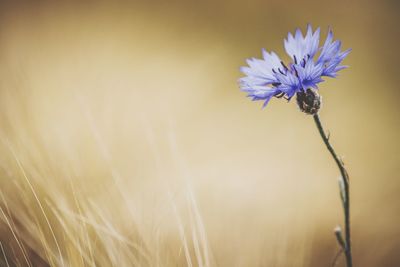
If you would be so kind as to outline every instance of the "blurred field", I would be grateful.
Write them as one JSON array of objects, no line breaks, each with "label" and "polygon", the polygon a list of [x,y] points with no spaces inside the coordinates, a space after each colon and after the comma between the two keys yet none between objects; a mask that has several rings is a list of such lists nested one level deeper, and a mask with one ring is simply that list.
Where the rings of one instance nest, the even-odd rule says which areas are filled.
[{"label": "blurred field", "polygon": [[398,45],[399,39],[398,19],[399,5],[396,1],[214,1],[175,1],[166,2],[36,1],[3,1],[0,5],[0,266],[269,266],[274,267],[329,266],[338,249],[332,229],[343,220],[337,186],[338,170],[324,147],[311,118],[299,112],[294,103],[273,100],[265,110],[261,110],[261,103],[251,103],[237,87],[238,69],[247,57],[260,56],[262,47],[283,54],[283,38],[297,27],[304,28],[307,22],[321,26],[324,37],[329,25],[346,48],[354,48],[345,63],[351,67],[341,72],[338,79],[326,81],[320,86],[324,101],[321,117],[326,128],[330,130],[332,143],[343,157],[351,177],[354,263],[359,267],[400,267],[400,250],[399,107]]}]

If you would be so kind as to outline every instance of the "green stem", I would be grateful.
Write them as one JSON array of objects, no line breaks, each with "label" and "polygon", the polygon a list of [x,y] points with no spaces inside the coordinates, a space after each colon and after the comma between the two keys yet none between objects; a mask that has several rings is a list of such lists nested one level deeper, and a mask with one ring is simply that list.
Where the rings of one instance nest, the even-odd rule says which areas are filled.
[{"label": "green stem", "polygon": [[344,190],[344,198],[343,202],[344,212],[345,236],[345,252],[347,267],[352,267],[351,237],[350,226],[350,206],[349,183],[349,177],[343,163],[339,158],[331,145],[329,141],[329,136],[326,135],[322,125],[318,114],[314,114],[313,117],[320,134],[328,150],[334,159],[340,171],[342,177]]}]

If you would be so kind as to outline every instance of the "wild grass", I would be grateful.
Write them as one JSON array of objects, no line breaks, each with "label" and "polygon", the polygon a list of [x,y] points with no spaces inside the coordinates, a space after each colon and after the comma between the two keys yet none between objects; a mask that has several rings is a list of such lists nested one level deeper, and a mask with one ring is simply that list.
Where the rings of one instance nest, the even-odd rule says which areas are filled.
[{"label": "wild grass", "polygon": [[[189,186],[182,194],[184,207],[180,207],[176,194],[165,188],[165,210],[154,211],[154,221],[144,222],[135,211],[134,205],[129,197],[131,193],[128,187],[121,184],[121,178],[117,170],[109,169],[110,181],[96,180],[96,183],[108,183],[99,196],[84,194],[82,188],[91,186],[77,173],[52,172],[37,161],[33,165],[25,160],[7,139],[2,141],[3,155],[9,165],[3,172],[1,195],[1,232],[2,264],[9,266],[178,266],[210,266],[210,253],[205,230],[195,197]],[[161,216],[172,217],[175,224],[167,231],[158,212],[165,213]],[[183,220],[182,216],[188,217],[189,221]],[[27,144],[22,148],[26,152]],[[166,232],[171,232],[169,238]]]},{"label": "wild grass", "polygon": [[[1,266],[210,266],[212,260],[202,217],[189,181],[185,181],[185,189],[176,193],[161,176],[157,178],[163,187],[162,195],[151,196],[162,202],[162,210],[155,209],[147,212],[150,216],[143,219],[140,209],[151,209],[143,202],[137,204],[133,198],[131,188],[136,183],[124,184],[124,177],[113,165],[109,151],[88,112],[84,111],[95,144],[100,162],[105,167],[101,170],[85,170],[96,173],[89,175],[79,166],[72,166],[67,157],[54,158],[51,154],[55,151],[46,151],[45,144],[33,142],[27,132],[24,139],[12,140],[3,133],[1,140],[2,157],[0,203],[1,221],[0,226],[1,240]],[[25,131],[33,130],[25,127]]]}]

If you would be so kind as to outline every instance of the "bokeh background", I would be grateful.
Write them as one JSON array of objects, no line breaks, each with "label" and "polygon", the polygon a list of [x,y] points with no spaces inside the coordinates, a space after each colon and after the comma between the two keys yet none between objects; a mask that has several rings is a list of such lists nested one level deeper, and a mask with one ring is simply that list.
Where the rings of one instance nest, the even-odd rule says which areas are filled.
[{"label": "bokeh background", "polygon": [[[338,79],[328,79],[319,87],[324,101],[321,117],[334,145],[346,164],[351,180],[353,246],[355,266],[400,267],[400,243],[399,114],[399,4],[396,0],[334,1],[284,1],[270,0],[226,1],[192,1],[1,1],[0,10],[0,266],[330,266],[338,248],[332,229],[343,220],[337,184],[339,173],[320,139],[311,117],[302,114],[293,102],[274,99],[264,111],[259,103],[249,101],[238,88],[239,69],[249,57],[261,57],[261,47],[279,53],[284,59],[283,38],[297,27],[305,28],[307,23],[321,27],[324,39],[329,25],[345,47],[354,49],[344,63],[351,67],[341,72]],[[345,266],[342,259],[337,266]]]}]

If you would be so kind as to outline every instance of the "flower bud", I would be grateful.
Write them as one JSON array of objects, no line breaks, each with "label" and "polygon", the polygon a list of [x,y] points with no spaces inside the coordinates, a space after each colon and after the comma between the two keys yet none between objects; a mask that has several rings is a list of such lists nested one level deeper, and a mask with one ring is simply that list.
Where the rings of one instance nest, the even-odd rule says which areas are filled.
[{"label": "flower bud", "polygon": [[309,88],[296,93],[296,97],[297,103],[301,111],[307,114],[312,115],[317,114],[321,106],[321,97],[316,90]]}]

